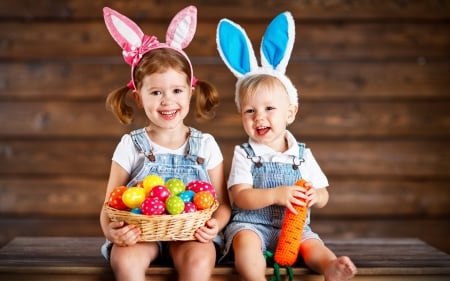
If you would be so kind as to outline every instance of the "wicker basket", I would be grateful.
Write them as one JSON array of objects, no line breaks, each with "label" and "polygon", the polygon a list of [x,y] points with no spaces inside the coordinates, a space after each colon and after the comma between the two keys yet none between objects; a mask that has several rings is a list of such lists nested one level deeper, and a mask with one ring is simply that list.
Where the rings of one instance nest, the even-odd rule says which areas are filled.
[{"label": "wicker basket", "polygon": [[211,218],[213,212],[218,208],[219,204],[216,199],[214,203],[209,209],[207,209],[194,212],[175,215],[155,215],[151,216],[139,214],[135,214],[128,211],[123,211],[112,208],[105,203],[103,207],[109,218],[113,221],[124,221],[129,224],[133,224],[139,226],[141,229],[141,236],[140,241],[178,241],[195,240],[194,235],[196,230],[205,224],[205,222]]}]

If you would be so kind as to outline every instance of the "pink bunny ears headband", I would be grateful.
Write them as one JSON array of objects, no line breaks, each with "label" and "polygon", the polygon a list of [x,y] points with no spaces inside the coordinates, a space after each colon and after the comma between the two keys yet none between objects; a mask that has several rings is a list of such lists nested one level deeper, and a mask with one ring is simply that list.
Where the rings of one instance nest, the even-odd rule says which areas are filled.
[{"label": "pink bunny ears headband", "polygon": [[156,37],[144,34],[140,28],[135,23],[125,16],[110,8],[106,7],[103,8],[104,19],[108,30],[113,38],[123,50],[122,54],[126,63],[131,65],[131,80],[128,84],[129,88],[135,90],[136,86],[134,80],[134,70],[142,58],[144,54],[152,50],[160,48],[169,48],[177,51],[184,56],[189,63],[191,74],[191,86],[195,86],[196,80],[193,74],[193,70],[192,65],[187,55],[182,49],[186,48],[192,40],[196,31],[197,15],[197,10],[195,6],[188,6],[176,14],[170,23],[166,35],[166,43],[160,43]]},{"label": "pink bunny ears headband", "polygon": [[227,19],[220,20],[217,29],[217,44],[219,53],[226,65],[238,79],[236,86],[235,101],[239,111],[240,109],[238,88],[244,78],[256,74],[267,74],[278,78],[286,88],[289,98],[291,104],[298,105],[298,95],[296,89],[290,80],[285,74],[286,68],[291,55],[295,38],[295,25],[292,15],[288,12],[283,12],[273,19],[267,28],[261,43],[261,62],[262,66],[258,66],[251,42],[243,28],[235,23]]}]

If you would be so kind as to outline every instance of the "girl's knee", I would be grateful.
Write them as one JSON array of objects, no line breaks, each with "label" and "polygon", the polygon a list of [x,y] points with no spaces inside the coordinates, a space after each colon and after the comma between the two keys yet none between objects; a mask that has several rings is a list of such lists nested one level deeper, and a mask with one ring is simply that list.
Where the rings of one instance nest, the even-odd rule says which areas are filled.
[{"label": "girl's knee", "polygon": [[216,254],[215,249],[212,248],[210,249],[199,251],[197,251],[187,256],[187,258],[182,262],[185,262],[189,267],[196,268],[208,269],[214,267],[216,258]]},{"label": "girl's knee", "polygon": [[142,259],[140,260],[131,258],[124,258],[116,257],[112,256],[110,261],[112,270],[113,270],[116,276],[129,276],[130,274],[135,275],[145,275],[145,272],[149,264],[143,264]]},{"label": "girl's knee", "polygon": [[143,273],[149,266],[151,261],[156,257],[156,253],[150,248],[145,252],[138,248],[126,247],[122,248],[114,249],[111,252],[110,261],[112,269],[116,272],[125,272],[133,270],[138,272],[142,271]]}]

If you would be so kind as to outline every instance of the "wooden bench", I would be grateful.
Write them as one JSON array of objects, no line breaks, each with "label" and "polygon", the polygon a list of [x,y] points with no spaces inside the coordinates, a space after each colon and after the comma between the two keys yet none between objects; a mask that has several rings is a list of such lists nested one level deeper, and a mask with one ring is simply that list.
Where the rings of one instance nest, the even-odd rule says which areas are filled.
[{"label": "wooden bench", "polygon": [[[113,274],[108,263],[100,254],[100,247],[105,239],[101,237],[17,237],[0,249],[0,280],[25,280],[29,281],[36,280],[75,280],[88,281],[113,280]],[[358,267],[358,275],[353,280],[450,280],[450,255],[436,249],[417,239],[355,239],[351,240],[325,240],[326,244],[338,255],[349,255]],[[158,281],[176,280],[176,272],[172,267],[154,266],[147,269],[147,280]],[[237,272],[231,266],[217,266],[210,281],[230,281],[239,280]],[[323,280],[321,276],[303,267],[294,268],[295,280]],[[268,279],[273,273],[272,269],[266,269]],[[286,281],[288,276],[283,275]]]}]

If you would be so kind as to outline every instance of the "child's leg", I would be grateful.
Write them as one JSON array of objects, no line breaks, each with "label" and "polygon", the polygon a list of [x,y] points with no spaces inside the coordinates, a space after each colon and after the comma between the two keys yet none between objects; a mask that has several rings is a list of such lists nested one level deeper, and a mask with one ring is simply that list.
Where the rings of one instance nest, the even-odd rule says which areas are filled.
[{"label": "child's leg", "polygon": [[216,256],[216,251],[213,242],[204,243],[196,241],[187,241],[185,242],[170,242],[170,253],[174,263],[174,266],[178,272],[179,280],[188,281],[209,281],[215,266]]},{"label": "child's leg", "polygon": [[237,270],[244,281],[264,281],[267,279],[265,277],[266,261],[261,251],[262,247],[262,243],[259,236],[253,231],[249,230],[241,230],[234,236],[232,245],[233,247],[236,271]]},{"label": "child's leg", "polygon": [[343,281],[350,280],[356,273],[356,268],[350,258],[343,256],[337,258],[333,252],[322,243],[322,241],[315,239],[309,239],[302,242],[300,249],[301,254],[307,266],[313,270],[324,275],[326,281]]},{"label": "child's leg", "polygon": [[138,243],[134,245],[125,247],[113,246],[111,250],[110,260],[111,266],[114,272],[117,281],[126,280],[145,280],[145,272],[152,261],[156,259],[159,253],[159,246],[155,243]]}]

